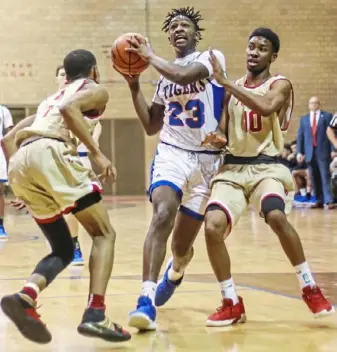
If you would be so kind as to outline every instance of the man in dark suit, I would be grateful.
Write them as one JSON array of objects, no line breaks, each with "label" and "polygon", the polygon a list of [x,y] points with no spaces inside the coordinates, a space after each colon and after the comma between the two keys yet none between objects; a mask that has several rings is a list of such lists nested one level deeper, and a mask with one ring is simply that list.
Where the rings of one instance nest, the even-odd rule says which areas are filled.
[{"label": "man in dark suit", "polygon": [[297,161],[300,163],[304,161],[308,164],[317,201],[311,208],[323,208],[325,204],[330,209],[334,207],[330,189],[330,182],[331,176],[329,166],[331,159],[331,153],[333,150],[333,146],[327,137],[327,129],[330,123],[333,114],[320,110],[320,103],[318,97],[311,97],[309,101],[309,113],[301,118],[300,125],[297,137]]}]

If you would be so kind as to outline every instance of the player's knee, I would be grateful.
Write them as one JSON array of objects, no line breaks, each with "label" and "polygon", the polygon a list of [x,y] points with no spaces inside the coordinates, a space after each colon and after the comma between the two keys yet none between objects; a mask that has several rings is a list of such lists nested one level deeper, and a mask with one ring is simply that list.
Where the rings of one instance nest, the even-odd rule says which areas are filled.
[{"label": "player's knee", "polygon": [[205,217],[205,233],[206,241],[224,241],[224,236],[227,231],[228,223],[227,216],[220,207],[216,206],[210,206],[207,210]]},{"label": "player's knee", "polygon": [[263,200],[261,206],[261,211],[264,216],[266,222],[274,229],[279,228],[284,226],[287,220],[286,221],[285,210],[285,204],[284,200],[278,197],[274,196],[270,196]]},{"label": "player's knee", "polygon": [[99,237],[104,238],[108,241],[110,242],[115,243],[116,238],[116,234],[109,220],[110,219],[105,219],[105,222],[103,219],[99,219],[102,221],[96,221],[98,220],[96,217],[94,224],[92,221],[87,228],[87,230],[90,236],[94,238],[95,237]]},{"label": "player's knee", "polygon": [[72,261],[74,257],[74,248],[75,250],[74,244],[69,242],[69,245],[63,249],[62,253],[63,254],[59,253],[59,257],[61,257],[65,267],[67,267]]},{"label": "player's knee", "polygon": [[261,203],[261,211],[266,219],[269,213],[276,210],[284,214],[285,210],[285,204],[284,200],[277,196],[267,196]]},{"label": "player's knee", "polygon": [[177,210],[178,209],[174,206],[169,205],[171,204],[165,204],[167,203],[163,202],[157,206],[154,207],[154,212],[153,216],[152,225],[157,228],[173,228],[174,223]]}]

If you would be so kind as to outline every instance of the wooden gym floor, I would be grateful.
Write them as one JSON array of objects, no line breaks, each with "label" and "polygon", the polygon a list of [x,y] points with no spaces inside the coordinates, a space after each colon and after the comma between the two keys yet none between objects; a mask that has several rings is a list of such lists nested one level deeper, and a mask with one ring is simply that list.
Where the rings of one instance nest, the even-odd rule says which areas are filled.
[{"label": "wooden gym floor", "polygon": [[[248,316],[247,324],[226,328],[206,328],[204,322],[220,303],[220,293],[207,258],[202,231],[195,244],[195,256],[189,268],[182,286],[166,306],[158,310],[159,330],[153,333],[138,334],[132,328],[133,338],[126,344],[112,344],[78,335],[76,330],[87,301],[88,279],[88,268],[68,268],[40,297],[39,302],[42,306],[39,311],[53,334],[53,340],[50,345],[39,346],[24,339],[0,311],[0,352],[36,352],[43,351],[63,352],[124,351],[172,351],[281,352],[337,352],[337,314],[321,320],[314,320],[301,298],[297,280],[293,269],[286,259],[276,237],[256,214],[248,210],[228,240],[229,249],[232,259],[232,270],[239,294],[243,296]],[[127,313],[134,308],[140,291],[143,240],[151,217],[151,206],[145,197],[105,199],[117,233],[115,264],[107,296],[107,313],[113,320],[127,327]],[[309,263],[318,283],[332,302],[337,304],[337,224],[336,211],[294,209],[290,220],[300,233]],[[9,242],[0,242],[0,290],[2,295],[18,291],[36,263],[48,250],[44,238],[29,215],[17,214],[7,206],[6,228],[10,237]],[[80,241],[86,259],[90,248],[90,238],[82,234]]]}]

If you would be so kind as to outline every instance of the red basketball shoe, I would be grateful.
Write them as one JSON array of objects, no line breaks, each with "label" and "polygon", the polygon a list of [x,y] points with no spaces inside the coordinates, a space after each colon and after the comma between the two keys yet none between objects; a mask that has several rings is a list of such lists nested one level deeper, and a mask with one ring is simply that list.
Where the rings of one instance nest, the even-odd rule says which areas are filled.
[{"label": "red basketball shoe", "polygon": [[303,294],[302,295],[303,299],[311,311],[314,315],[315,318],[318,318],[330,315],[336,310],[334,308],[331,304],[324,296],[318,286],[316,286],[312,288],[309,286],[307,286],[302,289]]},{"label": "red basketball shoe", "polygon": [[234,305],[232,299],[227,298],[223,298],[222,302],[222,306],[219,307],[215,313],[208,317],[208,319],[206,322],[206,326],[213,327],[219,327],[231,325],[238,323],[244,323],[246,320],[245,309],[242,298],[239,295],[239,302]]}]

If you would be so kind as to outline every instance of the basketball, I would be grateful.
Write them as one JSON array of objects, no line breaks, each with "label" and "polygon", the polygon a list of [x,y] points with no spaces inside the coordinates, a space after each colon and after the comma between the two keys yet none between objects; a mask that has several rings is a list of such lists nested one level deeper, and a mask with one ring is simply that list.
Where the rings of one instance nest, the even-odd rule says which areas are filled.
[{"label": "basketball", "polygon": [[131,44],[127,41],[132,38],[136,35],[141,38],[141,42],[145,44],[145,37],[137,33],[127,33],[118,37],[112,46],[111,51],[111,56],[113,64],[116,70],[123,74],[132,75],[138,75],[144,71],[149,65],[149,63],[145,61],[137,54],[125,51],[125,49],[131,47]]}]

